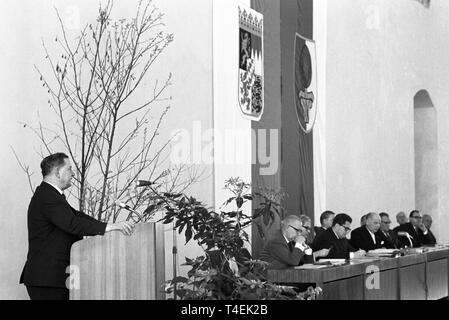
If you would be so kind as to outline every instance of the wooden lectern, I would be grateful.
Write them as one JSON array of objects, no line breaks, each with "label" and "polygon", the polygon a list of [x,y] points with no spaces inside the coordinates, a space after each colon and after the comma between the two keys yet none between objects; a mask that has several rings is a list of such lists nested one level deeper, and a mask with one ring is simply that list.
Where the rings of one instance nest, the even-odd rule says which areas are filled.
[{"label": "wooden lectern", "polygon": [[136,225],[134,232],[131,236],[126,236],[117,231],[108,233],[103,236],[90,237],[73,244],[71,251],[71,277],[70,300],[130,300],[134,299],[145,300],[160,300],[165,298],[163,291],[163,284],[165,280],[164,235],[163,225],[154,223],[143,223]]}]

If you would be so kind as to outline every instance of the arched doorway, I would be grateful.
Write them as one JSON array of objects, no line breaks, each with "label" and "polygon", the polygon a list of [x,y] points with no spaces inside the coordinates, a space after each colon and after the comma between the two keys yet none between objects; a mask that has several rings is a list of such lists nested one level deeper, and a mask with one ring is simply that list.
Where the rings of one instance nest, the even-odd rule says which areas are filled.
[{"label": "arched doorway", "polygon": [[428,92],[425,90],[419,90],[414,97],[414,144],[415,166],[415,207],[424,214],[429,214],[435,217],[438,215],[438,191],[438,147],[437,124],[437,116],[436,111]]}]

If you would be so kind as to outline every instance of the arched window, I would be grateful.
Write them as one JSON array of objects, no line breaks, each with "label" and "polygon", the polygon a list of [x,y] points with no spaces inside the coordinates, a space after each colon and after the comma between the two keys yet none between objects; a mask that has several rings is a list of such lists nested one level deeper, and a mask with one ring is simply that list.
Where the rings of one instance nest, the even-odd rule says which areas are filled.
[{"label": "arched window", "polygon": [[438,159],[437,115],[437,113],[427,90],[419,90],[414,97],[414,144],[415,166],[415,207],[424,213],[430,214],[434,216],[438,215]]}]

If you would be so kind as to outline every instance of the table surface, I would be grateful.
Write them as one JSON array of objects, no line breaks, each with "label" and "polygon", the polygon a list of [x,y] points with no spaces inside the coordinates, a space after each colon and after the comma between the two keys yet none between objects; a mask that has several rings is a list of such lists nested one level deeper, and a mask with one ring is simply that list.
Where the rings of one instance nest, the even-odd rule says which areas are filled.
[{"label": "table surface", "polygon": [[[444,247],[431,247],[419,248],[416,253],[411,253],[404,256],[393,258],[386,258],[382,257],[378,258],[373,257],[360,259],[353,259],[346,262],[345,264],[337,266],[327,266],[317,269],[305,269],[291,268],[279,270],[268,270],[268,279],[273,282],[292,283],[320,283],[333,281],[341,279],[354,277],[365,274],[368,266],[376,266],[381,271],[400,268],[436,260],[445,259],[449,258],[449,247]],[[424,249],[424,252],[419,252]]]}]

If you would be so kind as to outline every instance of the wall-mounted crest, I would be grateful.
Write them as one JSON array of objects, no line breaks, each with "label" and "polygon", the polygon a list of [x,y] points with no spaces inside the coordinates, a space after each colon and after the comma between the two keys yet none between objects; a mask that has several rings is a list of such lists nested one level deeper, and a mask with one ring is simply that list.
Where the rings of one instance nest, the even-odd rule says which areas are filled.
[{"label": "wall-mounted crest", "polygon": [[239,85],[238,92],[239,105],[243,115],[249,119],[257,121],[262,117],[264,106],[264,89],[263,66],[263,15],[249,8],[238,5],[239,17],[239,58],[238,81]]},{"label": "wall-mounted crest", "polygon": [[296,33],[294,42],[294,85],[295,107],[298,121],[300,126],[305,133],[308,133],[312,131],[315,121],[318,103],[317,102],[317,77],[316,54],[315,41],[303,37]]}]

